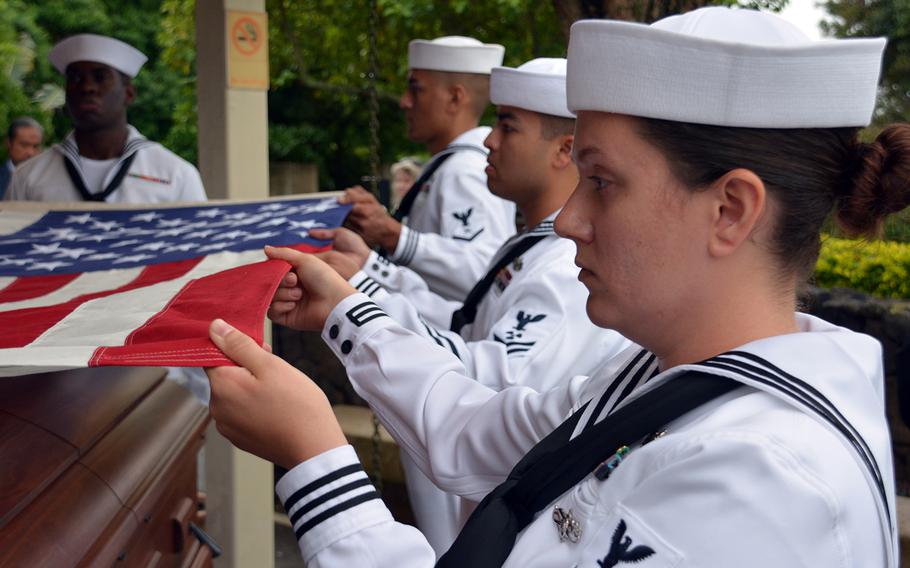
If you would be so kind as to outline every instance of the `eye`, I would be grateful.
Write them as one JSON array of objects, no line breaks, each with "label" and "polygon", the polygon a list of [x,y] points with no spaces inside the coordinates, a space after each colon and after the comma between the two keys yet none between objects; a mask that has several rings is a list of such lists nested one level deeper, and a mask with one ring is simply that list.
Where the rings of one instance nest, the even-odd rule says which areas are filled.
[{"label": "eye", "polygon": [[595,190],[599,192],[604,190],[608,188],[611,183],[604,178],[599,176],[592,175],[587,177],[588,180],[592,182]]}]

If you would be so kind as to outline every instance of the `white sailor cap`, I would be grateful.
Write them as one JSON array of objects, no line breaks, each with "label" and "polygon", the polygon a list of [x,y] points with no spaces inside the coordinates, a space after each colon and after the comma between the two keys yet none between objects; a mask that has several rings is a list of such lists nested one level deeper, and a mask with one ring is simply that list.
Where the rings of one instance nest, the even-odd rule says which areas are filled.
[{"label": "white sailor cap", "polygon": [[485,44],[475,39],[461,36],[446,36],[430,40],[417,39],[409,42],[408,51],[408,65],[410,69],[421,69],[438,71],[481,74],[490,74],[492,68],[502,64],[505,48],[498,44]]},{"label": "white sailor cap", "polygon": [[517,68],[497,67],[491,71],[490,96],[492,104],[511,106],[544,114],[562,117],[575,118],[566,105],[566,59],[558,58],[537,58],[523,64]]},{"label": "white sailor cap", "polygon": [[734,127],[807,128],[866,126],[871,120],[886,39],[882,38],[813,41],[788,22],[775,15],[752,10],[710,7],[659,20],[650,26],[618,21],[580,21],[572,26],[568,53],[567,104],[572,111],[593,110],[684,122]]},{"label": "white sailor cap", "polygon": [[49,53],[49,59],[53,66],[61,73],[65,73],[67,66],[71,63],[81,61],[89,61],[105,64],[131,77],[135,77],[148,58],[137,49],[126,43],[110,37],[92,34],[80,34],[66,38],[55,45]]}]

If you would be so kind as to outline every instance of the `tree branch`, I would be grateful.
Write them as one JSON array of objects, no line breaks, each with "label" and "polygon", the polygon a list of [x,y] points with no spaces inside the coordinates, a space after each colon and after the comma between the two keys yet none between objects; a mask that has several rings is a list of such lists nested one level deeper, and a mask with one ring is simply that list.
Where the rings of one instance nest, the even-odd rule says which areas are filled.
[{"label": "tree branch", "polygon": [[[367,86],[361,87],[335,84],[313,78],[309,73],[306,59],[301,47],[301,43],[291,27],[291,21],[284,2],[278,2],[280,13],[279,24],[285,39],[292,48],[293,58],[297,68],[297,80],[304,88],[351,95],[359,97],[365,97],[369,90]],[[397,103],[399,99],[398,95],[377,88],[377,96],[380,101]]]}]

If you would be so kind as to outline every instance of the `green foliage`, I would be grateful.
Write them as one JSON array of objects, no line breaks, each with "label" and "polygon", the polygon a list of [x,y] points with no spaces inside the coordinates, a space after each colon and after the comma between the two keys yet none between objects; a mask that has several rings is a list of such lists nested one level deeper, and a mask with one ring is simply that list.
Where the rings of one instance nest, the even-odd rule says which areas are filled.
[{"label": "green foliage", "polygon": [[[157,140],[192,162],[197,156],[195,77],[195,0],[41,0],[0,0],[0,122],[19,114],[31,114],[52,128],[50,141],[59,140],[71,127],[62,107],[62,80],[47,62],[47,52],[56,40],[75,33],[91,32],[111,35],[132,44],[148,55],[149,61],[135,81],[138,97],[130,111],[130,122],[148,137]],[[271,88],[269,92],[269,159],[317,163],[324,189],[341,188],[359,181],[368,171],[370,142],[367,87],[369,72],[369,3],[359,0],[266,0],[269,22]],[[376,39],[378,54],[376,82],[379,95],[380,161],[386,164],[424,150],[406,140],[404,122],[396,100],[405,83],[407,43],[414,38],[431,38],[443,35],[467,35],[506,46],[505,64],[515,66],[536,56],[565,56],[566,44],[554,1],[526,0],[377,0]],[[780,9],[788,0],[698,0],[692,6],[710,3],[758,5],[766,9]]]},{"label": "green foliage", "polygon": [[832,17],[824,22],[822,27],[827,34],[838,37],[889,37],[883,62],[882,79],[874,124],[879,126],[898,121],[907,121],[910,114],[910,34],[910,3],[905,0],[875,0],[871,1],[843,0],[827,0],[823,6]]},{"label": "green foliage", "polygon": [[816,268],[815,277],[818,285],[824,287],[843,287],[855,289],[877,296],[887,298],[910,298],[910,244],[886,241],[863,241],[826,237],[823,241],[821,253]]},{"label": "green foliage", "polygon": [[29,93],[32,88],[40,88],[43,78],[50,74],[49,67],[41,57],[47,52],[47,36],[36,23],[34,10],[20,0],[0,0],[0,127],[5,137],[5,127],[13,119],[24,114],[34,117],[52,132],[50,120],[51,114],[49,110],[41,107],[40,100],[33,100]]},{"label": "green foliage", "polygon": [[892,216],[885,222],[883,239],[888,240],[906,243],[910,243],[910,210],[905,210],[902,212]]}]

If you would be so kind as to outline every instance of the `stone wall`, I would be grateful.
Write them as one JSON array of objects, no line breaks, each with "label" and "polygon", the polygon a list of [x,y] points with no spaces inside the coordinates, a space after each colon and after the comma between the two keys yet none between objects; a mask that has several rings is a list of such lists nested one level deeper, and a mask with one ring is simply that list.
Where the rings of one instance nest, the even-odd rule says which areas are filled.
[{"label": "stone wall", "polygon": [[886,380],[886,405],[893,443],[898,495],[910,496],[910,394],[910,302],[877,299],[852,290],[840,289],[811,289],[806,302],[806,311],[835,324],[870,335],[878,339],[883,345]]}]

